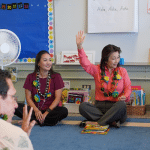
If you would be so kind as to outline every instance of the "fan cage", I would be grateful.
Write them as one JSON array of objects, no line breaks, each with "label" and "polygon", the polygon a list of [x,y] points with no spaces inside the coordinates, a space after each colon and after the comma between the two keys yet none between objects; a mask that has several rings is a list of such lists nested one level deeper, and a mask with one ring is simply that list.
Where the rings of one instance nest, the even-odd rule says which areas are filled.
[{"label": "fan cage", "polygon": [[[17,35],[13,32],[9,30],[5,29],[0,29],[0,47],[3,41],[7,43],[8,41],[10,49],[9,53],[5,54],[3,54],[0,52],[1,53],[0,56],[0,67],[1,65],[3,69],[3,66],[7,66],[10,65],[16,61],[20,54],[21,50],[21,44],[19,39]],[[10,54],[11,52],[11,56]]]}]

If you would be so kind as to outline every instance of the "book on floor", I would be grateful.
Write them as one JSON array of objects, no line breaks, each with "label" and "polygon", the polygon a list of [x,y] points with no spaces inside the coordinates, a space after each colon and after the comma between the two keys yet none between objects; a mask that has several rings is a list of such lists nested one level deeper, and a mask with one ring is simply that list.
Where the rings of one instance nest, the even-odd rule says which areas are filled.
[{"label": "book on floor", "polygon": [[84,128],[81,133],[84,134],[88,133],[93,134],[107,134],[109,130],[109,125],[102,126],[92,123],[87,123],[85,127]]}]

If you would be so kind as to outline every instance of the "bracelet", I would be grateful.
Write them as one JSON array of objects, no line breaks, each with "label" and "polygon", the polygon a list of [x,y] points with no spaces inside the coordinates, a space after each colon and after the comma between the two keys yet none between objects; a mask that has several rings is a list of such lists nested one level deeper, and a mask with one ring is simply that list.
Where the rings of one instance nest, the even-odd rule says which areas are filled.
[{"label": "bracelet", "polygon": [[50,113],[52,111],[49,107],[46,111],[48,111]]},{"label": "bracelet", "polygon": [[84,48],[82,46],[78,46],[76,47],[80,50]]}]

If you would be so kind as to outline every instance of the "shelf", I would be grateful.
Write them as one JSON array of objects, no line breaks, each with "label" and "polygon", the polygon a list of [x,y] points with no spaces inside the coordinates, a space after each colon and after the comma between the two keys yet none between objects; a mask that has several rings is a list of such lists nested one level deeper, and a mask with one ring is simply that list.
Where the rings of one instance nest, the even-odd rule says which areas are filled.
[{"label": "shelf", "polygon": [[30,65],[28,64],[34,65],[36,63],[32,62],[28,62],[26,63],[22,62],[24,63],[18,62],[16,64],[16,62],[11,65]]},{"label": "shelf", "polygon": [[[148,62],[125,62],[124,65],[120,65],[123,66],[150,66],[150,63]],[[97,62],[95,64],[97,65],[101,63]]]},{"label": "shelf", "polygon": [[78,80],[94,80],[94,78],[92,77],[63,77],[61,78],[65,79]]},{"label": "shelf", "polygon": [[[61,77],[64,79],[77,80],[94,80],[94,78],[92,77]],[[150,78],[130,78],[130,80],[150,80]],[[27,77],[23,76],[19,76],[16,78],[21,79],[25,79]]]},{"label": "shelf", "polygon": [[[79,80],[94,80],[94,78],[90,77],[92,78],[86,77],[81,77],[83,78],[79,77],[61,77],[64,79]],[[21,79],[25,79],[27,77],[19,76],[16,78]]]},{"label": "shelf", "polygon": [[[92,77],[61,77],[64,79],[77,80],[94,80],[94,78]],[[130,78],[130,80],[150,80],[150,78]],[[25,79],[26,77],[19,76],[16,78],[21,79]]]},{"label": "shelf", "polygon": [[150,78],[130,78],[130,80],[150,80]]},{"label": "shelf", "polygon": [[65,71],[66,72],[67,71],[69,72],[72,71],[70,72],[75,71],[84,71],[84,69],[53,69],[56,71]]}]

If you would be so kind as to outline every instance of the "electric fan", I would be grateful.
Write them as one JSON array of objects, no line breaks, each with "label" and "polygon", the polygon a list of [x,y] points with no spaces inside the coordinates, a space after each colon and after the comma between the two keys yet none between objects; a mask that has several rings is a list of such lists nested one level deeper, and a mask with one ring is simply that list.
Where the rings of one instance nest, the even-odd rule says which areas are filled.
[{"label": "electric fan", "polygon": [[0,29],[0,65],[3,70],[3,66],[7,66],[11,64],[16,61],[20,54],[21,48],[21,44],[19,39],[15,33],[9,30],[5,29]]}]

